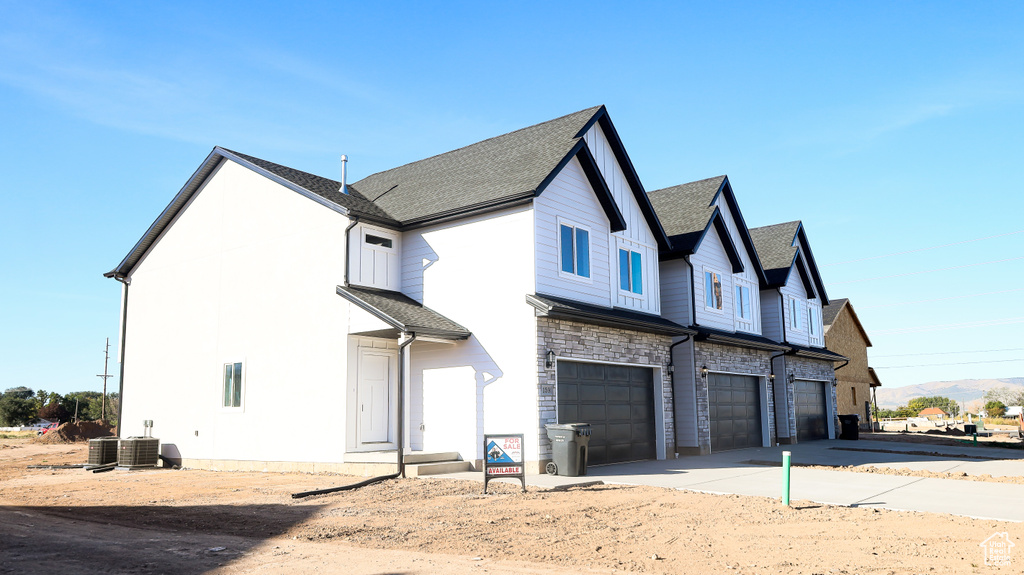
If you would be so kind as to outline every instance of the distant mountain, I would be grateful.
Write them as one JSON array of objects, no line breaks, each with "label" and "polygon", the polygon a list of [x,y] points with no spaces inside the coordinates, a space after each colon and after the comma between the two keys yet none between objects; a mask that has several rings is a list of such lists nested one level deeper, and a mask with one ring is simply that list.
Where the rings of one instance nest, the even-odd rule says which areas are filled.
[{"label": "distant mountain", "polygon": [[917,385],[894,388],[880,387],[875,390],[878,406],[882,408],[894,408],[901,405],[906,405],[909,400],[917,397],[930,396],[943,396],[966,403],[983,398],[986,391],[994,388],[1005,387],[1024,390],[1024,377],[998,379],[970,379],[950,381],[936,381]]}]

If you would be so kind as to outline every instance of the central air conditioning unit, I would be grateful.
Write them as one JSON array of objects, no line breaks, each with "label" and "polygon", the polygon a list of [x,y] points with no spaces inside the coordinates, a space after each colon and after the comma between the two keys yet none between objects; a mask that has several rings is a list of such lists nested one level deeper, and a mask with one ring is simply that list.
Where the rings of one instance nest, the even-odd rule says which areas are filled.
[{"label": "central air conditioning unit", "polygon": [[99,466],[117,462],[118,457],[118,446],[119,438],[115,437],[91,438],[88,445],[88,465],[93,466]]},{"label": "central air conditioning unit", "polygon": [[156,467],[159,460],[159,439],[150,437],[129,437],[118,441],[117,458],[117,466],[122,467],[134,468],[139,467]]}]

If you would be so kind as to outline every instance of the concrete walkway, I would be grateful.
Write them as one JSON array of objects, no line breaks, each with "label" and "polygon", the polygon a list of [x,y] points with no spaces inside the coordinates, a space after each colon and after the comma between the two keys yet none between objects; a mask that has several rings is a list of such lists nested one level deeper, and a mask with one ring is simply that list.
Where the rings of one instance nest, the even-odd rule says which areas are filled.
[{"label": "concrete walkway", "polygon": [[[743,449],[704,456],[692,456],[662,461],[651,461],[590,467],[587,476],[577,478],[542,475],[527,475],[528,485],[546,488],[555,488],[597,481],[609,484],[644,485],[722,494],[780,497],[783,483],[781,466],[782,451],[791,450],[794,464],[837,466],[871,466],[995,476],[1024,476],[1024,451],[996,448],[953,447],[882,441],[852,441],[824,440],[784,447]],[[1015,484],[886,475],[835,470],[811,469],[795,466],[791,469],[791,499],[841,505],[943,513],[998,520],[1024,521],[1024,484]],[[482,472],[467,472],[438,476],[482,481]]]}]

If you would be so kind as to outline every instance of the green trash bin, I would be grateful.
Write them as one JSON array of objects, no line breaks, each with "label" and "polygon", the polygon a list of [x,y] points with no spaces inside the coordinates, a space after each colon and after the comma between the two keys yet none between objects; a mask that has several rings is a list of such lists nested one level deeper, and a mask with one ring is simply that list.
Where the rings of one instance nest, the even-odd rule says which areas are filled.
[{"label": "green trash bin", "polygon": [[576,477],[586,475],[587,470],[588,448],[591,432],[591,424],[581,423],[570,423],[566,424],[546,424],[547,434],[552,446],[552,461],[547,464],[546,468],[547,474]]}]

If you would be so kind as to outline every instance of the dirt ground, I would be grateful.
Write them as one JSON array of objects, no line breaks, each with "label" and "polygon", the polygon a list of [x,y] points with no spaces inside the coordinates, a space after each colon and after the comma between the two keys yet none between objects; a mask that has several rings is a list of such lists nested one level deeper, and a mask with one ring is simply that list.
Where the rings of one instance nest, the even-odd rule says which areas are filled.
[{"label": "dirt ground", "polygon": [[714,495],[654,488],[603,486],[551,491],[492,483],[489,496],[482,494],[482,483],[439,479],[403,479],[376,484],[354,491],[295,500],[290,493],[352,483],[359,478],[323,474],[214,472],[186,470],[117,471],[95,474],[78,469],[27,469],[27,465],[56,465],[86,461],[86,444],[35,444],[16,439],[0,441],[0,573],[251,573],[454,574],[651,573],[783,573],[787,574],[1020,573],[1024,558],[1007,567],[985,567],[981,542],[996,532],[1008,532],[1012,541],[1022,541],[1020,524],[930,514],[829,506],[795,500],[789,509],[768,498]]}]

